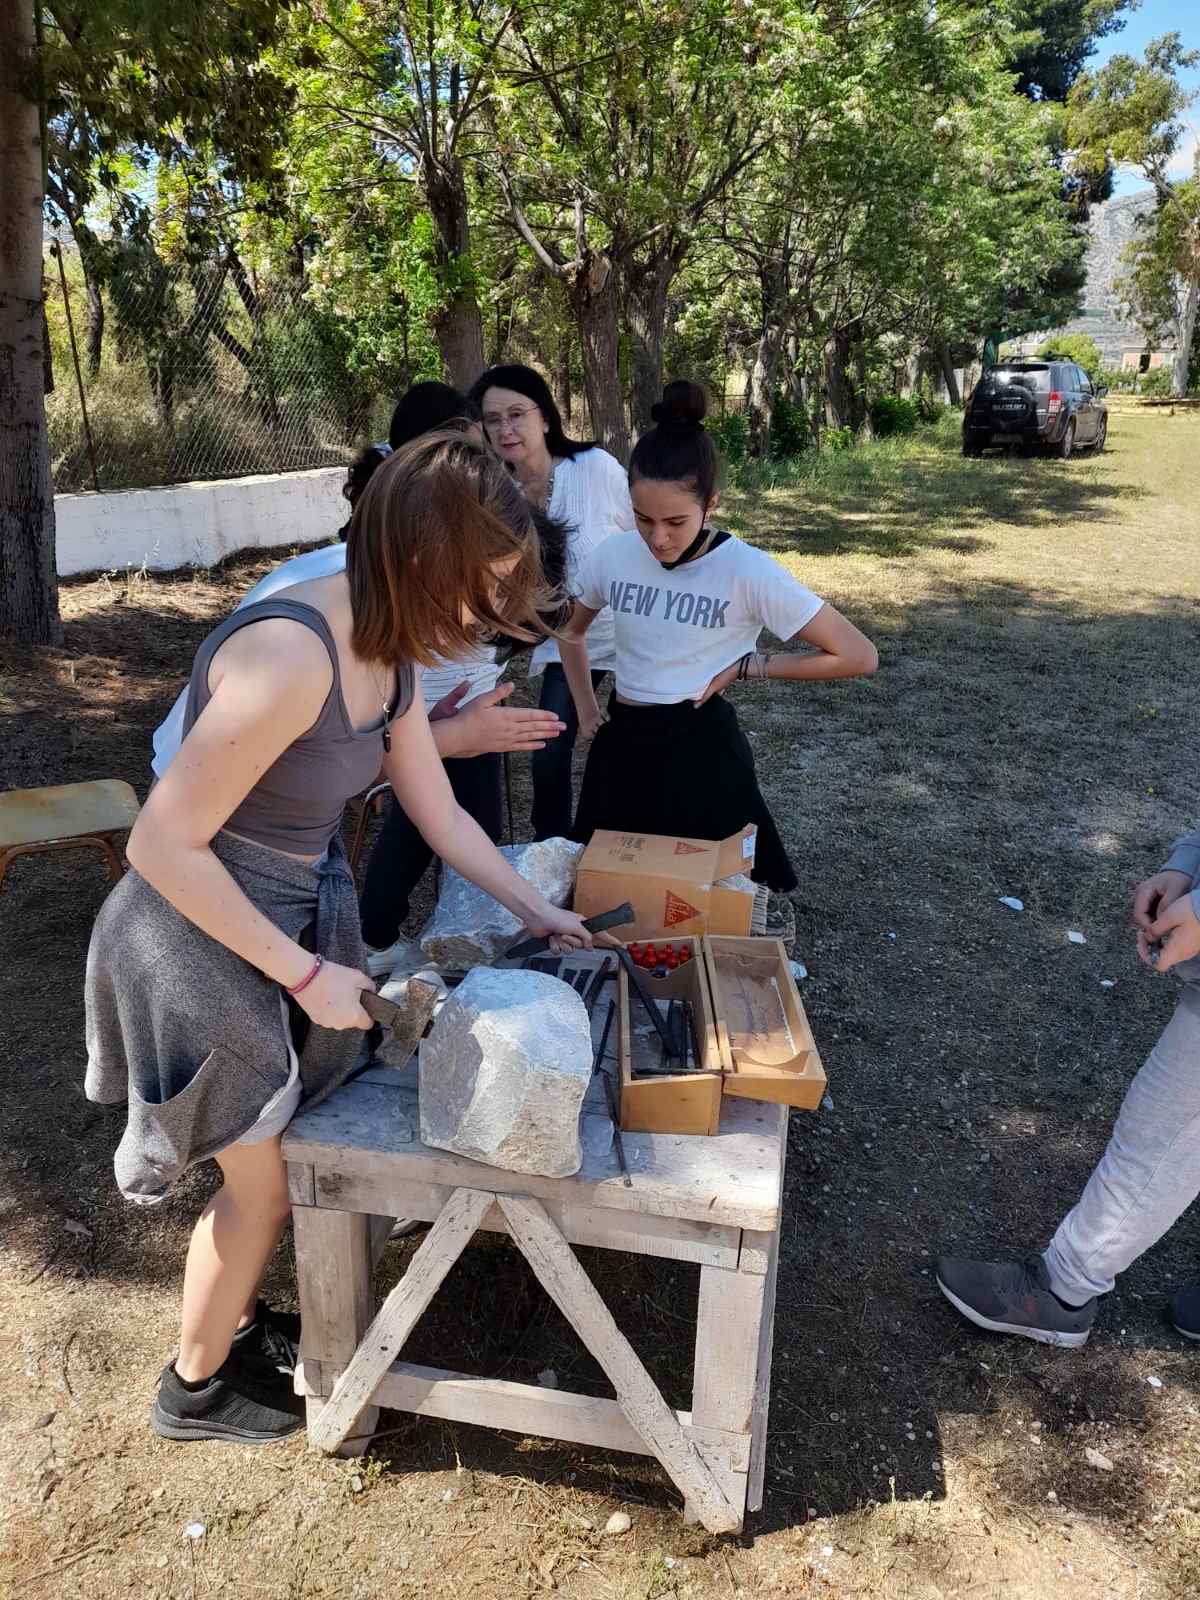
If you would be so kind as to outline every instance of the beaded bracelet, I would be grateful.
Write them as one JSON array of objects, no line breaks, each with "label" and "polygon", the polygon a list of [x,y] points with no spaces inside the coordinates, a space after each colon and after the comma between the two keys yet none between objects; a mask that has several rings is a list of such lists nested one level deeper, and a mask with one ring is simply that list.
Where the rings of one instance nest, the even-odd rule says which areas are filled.
[{"label": "beaded bracelet", "polygon": [[297,985],[290,987],[285,987],[285,992],[291,996],[296,996],[314,980],[322,969],[324,962],[324,957],[318,953],[315,958],[313,966],[307,974]]}]

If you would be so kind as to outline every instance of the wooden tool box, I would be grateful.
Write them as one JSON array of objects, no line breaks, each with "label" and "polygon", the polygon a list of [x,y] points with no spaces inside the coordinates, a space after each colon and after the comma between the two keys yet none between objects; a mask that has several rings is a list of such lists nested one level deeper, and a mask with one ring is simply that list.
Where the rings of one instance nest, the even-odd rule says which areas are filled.
[{"label": "wooden tool box", "polygon": [[725,1094],[813,1110],[819,1107],[828,1082],[792,975],[785,947],[778,939],[711,935],[703,939],[703,956],[715,1019]]},{"label": "wooden tool box", "polygon": [[691,959],[659,978],[644,969],[639,972],[645,991],[657,1001],[691,1001],[701,1065],[667,1075],[636,1077],[639,1067],[660,1068],[662,1045],[631,986],[624,966],[618,973],[617,1054],[620,1078],[620,1117],[622,1130],[629,1132],[714,1135],[718,1131],[721,1110],[722,1068],[718,1031],[699,937],[674,938],[673,946],[690,948]]}]

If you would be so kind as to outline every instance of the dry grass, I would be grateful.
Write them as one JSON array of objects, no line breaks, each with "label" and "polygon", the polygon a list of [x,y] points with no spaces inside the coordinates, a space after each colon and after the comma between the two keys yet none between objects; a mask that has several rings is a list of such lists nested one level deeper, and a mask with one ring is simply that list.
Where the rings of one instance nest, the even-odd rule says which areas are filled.
[{"label": "dry grass", "polygon": [[[805,995],[831,1078],[834,1112],[792,1122],[766,1509],[747,1539],[723,1543],[680,1525],[674,1496],[648,1463],[399,1418],[366,1465],[317,1459],[298,1440],[264,1453],[166,1446],[143,1423],[157,1368],[171,1348],[186,1231],[211,1179],[196,1173],[164,1207],[134,1212],[114,1195],[110,1162],[121,1118],[81,1100],[81,976],[88,928],[105,886],[83,858],[20,862],[0,903],[5,1092],[0,1098],[5,1253],[0,1265],[5,1582],[21,1595],[301,1599],[403,1594],[485,1600],[549,1593],[586,1600],[785,1595],[892,1600],[1183,1600],[1200,1592],[1200,1469],[1195,1357],[1159,1318],[1164,1293],[1196,1272],[1197,1230],[1189,1217],[1125,1276],[1086,1352],[1071,1355],[975,1335],[939,1300],[924,1250],[1027,1247],[1045,1239],[1102,1148],[1122,1089],[1170,1009],[1170,985],[1139,972],[1127,937],[1127,888],[1197,814],[1200,608],[1199,420],[1116,417],[1109,452],[1069,463],[959,459],[950,433],[929,434],[841,460],[816,486],[728,500],[730,523],[754,534],[879,640],[884,664],[872,682],[742,696],[764,777],[801,870],[799,949],[812,973]],[[147,740],[204,629],[266,563],[261,558],[212,575],[66,587],[67,648],[47,655],[0,654],[0,783],[36,783],[106,773],[144,781]],[[496,1239],[470,1252],[413,1338],[411,1358],[525,1379],[551,1365],[565,1387],[603,1391],[603,1380],[511,1248]],[[673,1403],[685,1403],[695,1269],[586,1252],[585,1261]],[[598,1533],[617,1504],[631,1509],[635,1531],[622,1541]],[[288,1250],[273,1265],[274,1297],[292,1295]],[[1088,1444],[1115,1461],[1112,1474],[1084,1466]],[[406,1249],[390,1248],[384,1281],[401,1271]],[[1020,918],[995,903],[1006,892],[1026,901]],[[208,1530],[196,1545],[181,1536],[194,1518]]]}]

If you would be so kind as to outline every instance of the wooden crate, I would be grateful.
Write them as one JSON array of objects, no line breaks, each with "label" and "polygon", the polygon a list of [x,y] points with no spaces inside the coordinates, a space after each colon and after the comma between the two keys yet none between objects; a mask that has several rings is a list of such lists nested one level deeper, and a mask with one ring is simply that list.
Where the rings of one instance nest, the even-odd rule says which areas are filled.
[{"label": "wooden crate", "polygon": [[618,973],[617,1054],[620,1076],[620,1119],[623,1132],[715,1135],[719,1129],[722,1088],[722,1067],[718,1033],[700,939],[686,936],[669,942],[692,949],[692,959],[659,979],[642,971],[646,989],[655,999],[692,1001],[703,1068],[638,1080],[632,1075],[640,1058],[656,1065],[661,1057],[657,1032],[639,1033],[642,1022],[649,1022],[622,965]]},{"label": "wooden crate", "polygon": [[793,978],[784,945],[777,939],[710,935],[703,939],[704,962],[712,999],[726,1095],[774,1102],[809,1110],[818,1109],[826,1088],[826,1075]]}]

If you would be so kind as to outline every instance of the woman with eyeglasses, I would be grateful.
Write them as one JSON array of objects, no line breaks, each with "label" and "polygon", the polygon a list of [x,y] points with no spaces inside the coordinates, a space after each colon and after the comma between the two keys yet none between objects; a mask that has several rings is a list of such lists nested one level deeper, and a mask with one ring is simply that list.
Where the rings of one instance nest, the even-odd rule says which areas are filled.
[{"label": "woman with eyeglasses", "polygon": [[[529,502],[568,525],[567,585],[569,589],[598,546],[611,535],[635,528],[626,472],[615,458],[596,444],[569,439],[545,379],[533,369],[522,364],[504,364],[488,368],[471,388],[470,397],[480,408],[488,442],[510,469]],[[530,673],[542,675],[540,708],[557,716],[565,730],[532,755],[532,828],[537,839],[569,835],[573,814],[571,763],[578,726],[577,712],[563,672],[557,640],[539,642],[532,655]],[[601,616],[588,633],[588,645],[594,690],[615,665],[612,615]]]}]

